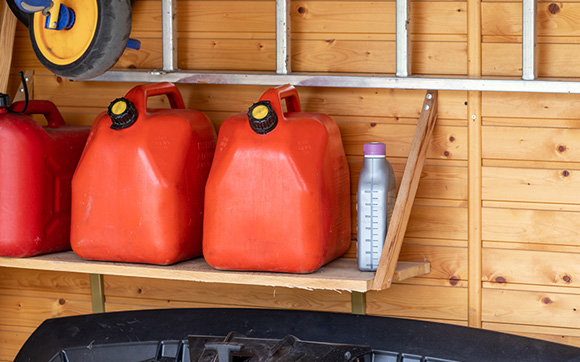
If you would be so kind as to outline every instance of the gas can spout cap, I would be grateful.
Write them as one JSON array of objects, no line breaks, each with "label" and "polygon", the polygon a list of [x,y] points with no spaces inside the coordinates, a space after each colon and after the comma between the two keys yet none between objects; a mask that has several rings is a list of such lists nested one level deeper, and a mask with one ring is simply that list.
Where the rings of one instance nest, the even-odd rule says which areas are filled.
[{"label": "gas can spout cap", "polygon": [[117,98],[109,105],[108,110],[108,114],[112,122],[111,129],[118,130],[123,129],[129,127],[134,124],[138,117],[138,113],[135,106],[132,102],[125,98]]},{"label": "gas can spout cap", "polygon": [[272,131],[276,127],[277,123],[277,116],[270,103],[270,101],[261,101],[252,105],[247,113],[250,125],[251,128],[258,134],[264,135]]}]

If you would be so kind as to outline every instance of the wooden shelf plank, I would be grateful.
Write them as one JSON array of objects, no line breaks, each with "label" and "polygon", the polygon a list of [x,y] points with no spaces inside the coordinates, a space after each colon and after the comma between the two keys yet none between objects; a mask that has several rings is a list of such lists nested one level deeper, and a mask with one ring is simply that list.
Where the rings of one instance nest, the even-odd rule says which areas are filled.
[{"label": "wooden shelf plank", "polygon": [[[224,271],[215,269],[208,265],[203,258],[194,259],[167,266],[95,261],[84,260],[72,252],[62,252],[27,258],[14,258],[0,257],[0,267],[6,267],[110,275],[204,282],[298,288],[315,290],[317,289],[366,292],[371,289],[375,273],[358,271],[355,259],[340,258],[332,262],[312,274],[298,274]],[[398,281],[429,273],[430,269],[430,263],[399,262],[394,276],[394,281]]]}]

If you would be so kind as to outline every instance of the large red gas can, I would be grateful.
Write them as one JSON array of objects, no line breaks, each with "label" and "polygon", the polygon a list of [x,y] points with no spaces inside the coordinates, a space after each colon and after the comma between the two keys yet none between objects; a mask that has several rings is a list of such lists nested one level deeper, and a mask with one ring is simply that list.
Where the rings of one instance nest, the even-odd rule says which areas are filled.
[{"label": "large red gas can", "polygon": [[[214,154],[216,135],[213,125],[207,116],[198,111],[186,109],[179,90],[171,82],[138,86],[132,89],[127,95],[112,102],[108,110],[97,117],[72,182],[72,210],[71,243],[74,252],[85,259],[145,263],[165,265],[202,255],[203,202],[205,185]],[[172,109],[147,109],[147,98],[158,95],[166,95]]]},{"label": "large red gas can", "polygon": [[[349,247],[351,234],[349,171],[338,127],[330,117],[324,114],[300,112],[298,93],[294,87],[287,85],[269,90],[248,111],[228,118],[220,128],[215,157],[206,187],[204,230],[204,256],[209,264],[220,269],[308,273],[342,255]],[[283,113],[282,100],[286,101],[288,113]]]},{"label": "large red gas can", "polygon": [[[70,221],[71,179],[78,162],[89,133],[90,127],[77,127],[67,126],[56,106],[50,101],[30,101],[24,113],[11,113],[6,109],[0,109],[0,256],[25,257],[70,249]],[[28,115],[43,114],[48,122],[48,127],[42,127]],[[14,112],[21,112],[25,102],[16,102],[10,109]]]}]

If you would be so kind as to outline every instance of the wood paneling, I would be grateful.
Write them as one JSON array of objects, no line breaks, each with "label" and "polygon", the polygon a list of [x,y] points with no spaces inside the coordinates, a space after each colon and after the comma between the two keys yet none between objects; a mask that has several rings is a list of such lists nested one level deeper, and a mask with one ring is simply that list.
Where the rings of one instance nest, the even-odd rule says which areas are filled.
[{"label": "wood paneling", "polygon": [[580,139],[580,129],[559,128],[507,127],[495,127],[489,126],[483,128],[482,132],[483,144],[483,158],[553,161],[576,162],[580,161],[580,149],[576,146],[575,141]]},{"label": "wood paneling", "polygon": [[543,251],[513,250],[504,249],[483,248],[482,254],[483,264],[483,281],[493,281],[497,283],[509,283],[543,285],[554,285],[574,287],[580,287],[580,254],[572,253],[562,253]]},{"label": "wood paneling", "polygon": [[422,319],[425,318],[432,318],[446,320],[467,320],[467,288],[463,287],[448,287],[393,284],[389,289],[379,292],[367,292],[367,314],[397,317],[406,317]]},{"label": "wood paneling", "polygon": [[576,204],[580,203],[580,194],[577,189],[580,187],[580,170],[576,169],[561,168],[547,169],[538,169],[507,167],[483,167],[482,174],[482,195],[484,200],[499,200],[533,202],[565,203]]},{"label": "wood paneling", "polygon": [[111,301],[108,297],[117,297],[132,298],[137,305],[140,298],[150,299],[192,302],[207,306],[217,303],[222,306],[253,307],[285,309],[316,310],[323,311],[350,312],[350,293],[341,293],[334,291],[311,291],[299,289],[250,286],[241,286],[224,284],[184,282],[141,278],[131,278],[111,276],[105,276],[105,293],[107,297],[107,302]]},{"label": "wood paneling", "polygon": [[490,208],[484,207],[482,215],[483,222],[482,233],[484,240],[545,244],[568,245],[573,245],[580,246],[580,241],[578,237],[578,230],[580,230],[580,213],[572,211],[540,210],[508,208]]},{"label": "wood paneling", "polygon": [[[580,322],[576,319],[580,246],[580,200],[577,177],[580,170],[579,96],[564,94],[475,93],[439,91],[439,116],[417,193],[400,259],[410,261],[430,261],[432,273],[367,295],[367,313],[478,326],[483,318],[483,327],[579,345]],[[412,1],[411,37],[412,69],[414,74],[521,76],[521,2],[510,0],[488,1],[428,1]],[[395,68],[395,1],[302,0],[291,2],[292,48],[293,71],[305,72],[393,73]],[[180,0],[178,4],[178,67],[196,70],[271,71],[275,70],[275,22],[273,1],[257,0],[216,1]],[[303,110],[330,114],[338,122],[349,163],[351,177],[352,221],[356,220],[355,195],[362,159],[362,145],[371,141],[384,142],[399,184],[426,91],[422,90],[298,88]],[[251,287],[106,276],[106,311],[152,308],[221,306],[319,310],[350,312],[351,294],[266,287]],[[0,359],[11,359],[27,335],[45,317],[90,312],[88,275],[0,268]],[[48,73],[34,57],[25,27],[18,26],[9,92],[15,92],[17,70],[35,69],[35,97],[55,101],[69,124],[88,125],[116,98],[124,95],[135,83],[71,82]],[[538,3],[539,61],[538,73],[542,77],[580,77],[576,62],[580,49],[580,4],[567,1]],[[230,115],[248,110],[268,86],[179,85],[187,107],[206,112],[217,127]],[[126,50],[116,69],[161,68],[161,1],[138,0],[134,6],[132,36],[142,41],[142,50]],[[165,99],[151,99],[150,107],[168,106]],[[346,256],[355,257],[356,247],[354,242]]]},{"label": "wood paneling", "polygon": [[482,314],[484,322],[508,323],[543,326],[574,328],[578,328],[578,316],[580,305],[580,298],[575,294],[567,294],[547,291],[543,291],[541,287],[535,287],[535,291],[525,291],[506,289],[497,289],[483,288],[483,310]]}]

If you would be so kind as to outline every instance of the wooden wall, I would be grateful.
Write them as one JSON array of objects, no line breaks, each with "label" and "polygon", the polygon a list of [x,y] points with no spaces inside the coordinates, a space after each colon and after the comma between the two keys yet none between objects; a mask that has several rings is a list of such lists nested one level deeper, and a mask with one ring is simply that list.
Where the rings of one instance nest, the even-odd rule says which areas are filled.
[{"label": "wooden wall", "polygon": [[[431,273],[367,295],[367,314],[423,319],[516,333],[580,346],[580,213],[580,124],[578,95],[460,92],[440,91],[439,116],[408,228],[400,260],[431,262]],[[521,76],[521,1],[427,0],[412,2],[412,37],[413,73],[426,75],[491,76]],[[393,73],[395,69],[395,1],[306,0],[292,2],[292,59],[294,71],[331,72]],[[235,0],[212,1],[178,0],[179,36],[179,68],[203,70],[271,71],[275,69],[274,2]],[[304,111],[329,113],[339,124],[351,171],[353,202],[362,160],[362,145],[370,140],[387,143],[387,154],[400,181],[425,91],[371,89],[302,88],[298,89]],[[214,306],[298,309],[350,312],[350,293],[162,281],[152,279],[105,277],[106,310],[111,311],[151,308]],[[0,268],[0,360],[10,360],[31,331],[46,317],[90,313],[88,275],[17,270]],[[35,69],[35,98],[53,100],[71,124],[88,124],[115,98],[123,95],[136,84],[118,83],[72,82],[49,74],[34,57],[25,29],[19,26],[15,47],[12,91],[17,70]],[[539,2],[539,75],[543,77],[579,77],[580,69],[575,64],[580,54],[580,7],[575,2]],[[254,86],[179,85],[187,106],[207,113],[218,127],[228,115],[246,110],[267,88]],[[116,68],[161,68],[161,37],[160,0],[136,0],[132,36],[143,41],[142,51],[127,50]],[[347,256],[354,257],[354,243]]]}]

